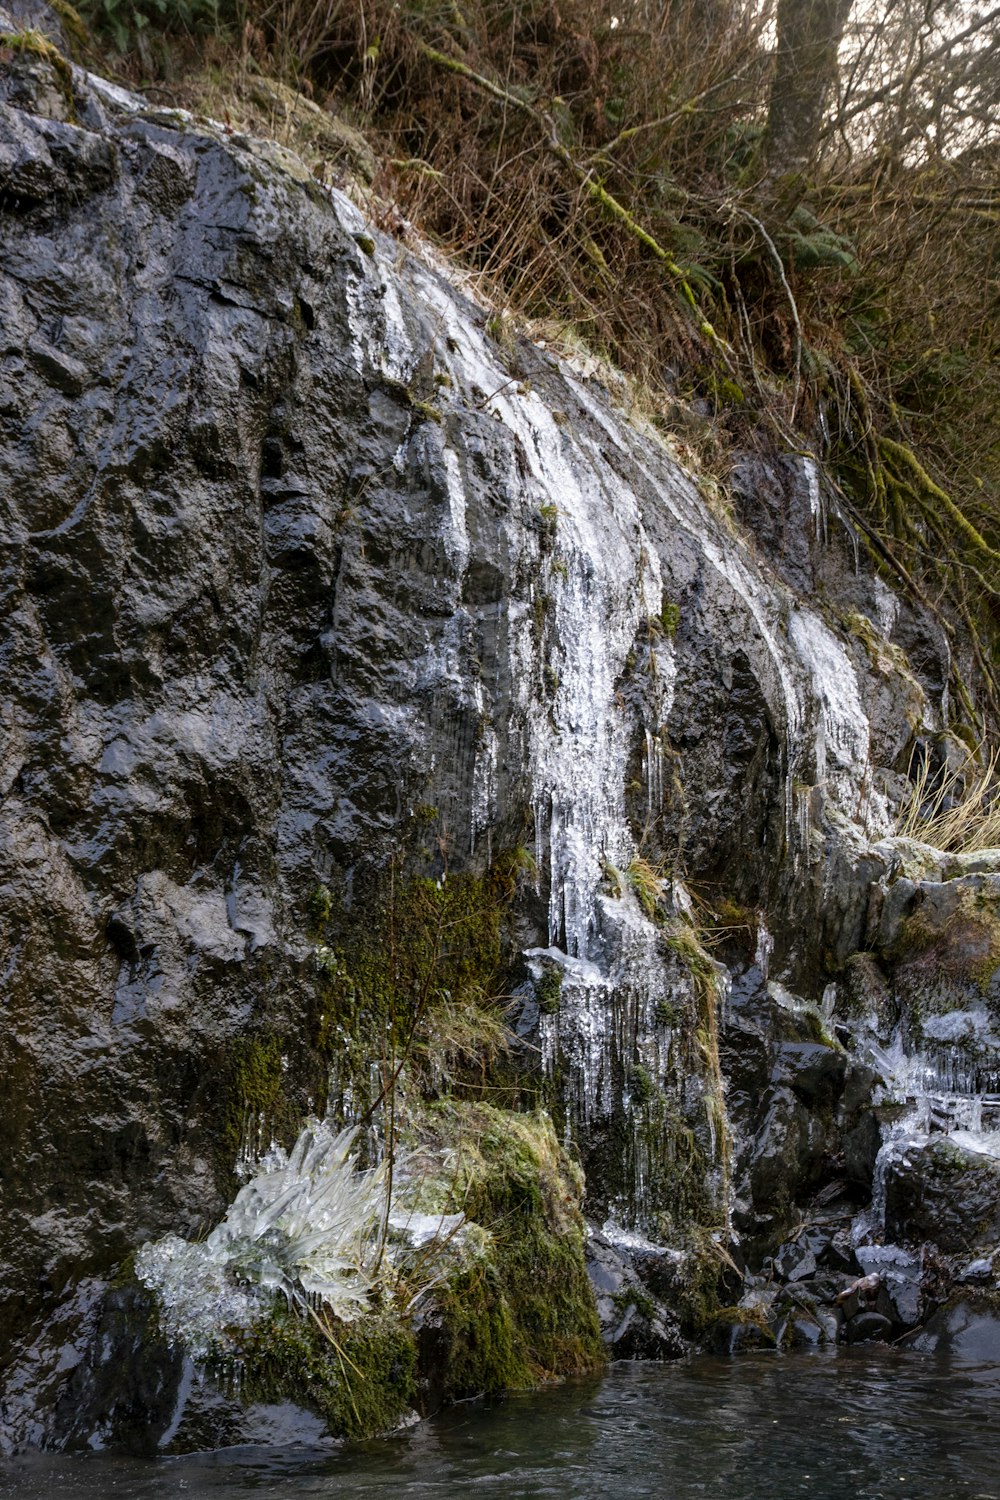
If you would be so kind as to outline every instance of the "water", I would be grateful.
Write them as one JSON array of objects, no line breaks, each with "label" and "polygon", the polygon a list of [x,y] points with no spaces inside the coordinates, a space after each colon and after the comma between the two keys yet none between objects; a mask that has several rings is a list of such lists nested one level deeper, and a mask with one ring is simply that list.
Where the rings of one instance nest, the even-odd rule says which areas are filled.
[{"label": "water", "polygon": [[344,1452],[238,1450],[159,1461],[33,1457],[0,1467],[0,1494],[21,1500],[167,1500],[235,1500],[239,1497],[327,1500],[349,1496],[438,1497],[466,1494],[488,1500],[588,1500],[607,1497],[666,1500],[793,1500],[998,1500],[1000,1490],[994,1434],[1000,1415],[1000,1369],[946,1364],[931,1357],[872,1347],[797,1356],[752,1355],[733,1362],[702,1358],[681,1365],[618,1364],[602,1380],[512,1399],[488,1411],[466,1406],[393,1438]]}]

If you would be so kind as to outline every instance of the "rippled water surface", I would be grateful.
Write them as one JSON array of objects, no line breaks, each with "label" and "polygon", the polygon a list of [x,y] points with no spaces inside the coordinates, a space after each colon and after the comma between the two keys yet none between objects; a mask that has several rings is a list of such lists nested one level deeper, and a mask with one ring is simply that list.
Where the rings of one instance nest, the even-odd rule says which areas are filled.
[{"label": "rippled water surface", "polygon": [[928,1357],[873,1347],[798,1356],[752,1356],[729,1362],[701,1358],[680,1366],[615,1365],[602,1381],[516,1398],[490,1410],[467,1406],[394,1438],[335,1453],[242,1450],[145,1462],[94,1457],[19,1460],[0,1467],[0,1494],[24,1500],[167,1500],[235,1500],[239,1497],[326,1500],[347,1496],[442,1497],[461,1493],[493,1500],[546,1496],[577,1500],[648,1496],[663,1500],[783,1500],[799,1496],[835,1500],[1000,1500],[1000,1369],[950,1366]]}]

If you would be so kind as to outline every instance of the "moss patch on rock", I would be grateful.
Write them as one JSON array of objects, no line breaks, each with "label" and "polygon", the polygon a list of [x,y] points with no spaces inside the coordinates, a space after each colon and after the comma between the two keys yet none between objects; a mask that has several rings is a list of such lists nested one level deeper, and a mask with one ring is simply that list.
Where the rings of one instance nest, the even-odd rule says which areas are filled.
[{"label": "moss patch on rock", "polygon": [[417,1402],[416,1339],[413,1330],[393,1311],[387,1310],[347,1326],[327,1322],[321,1315],[307,1321],[282,1308],[253,1326],[219,1364],[217,1374],[221,1382],[237,1384],[242,1402],[291,1400],[322,1417],[332,1435],[354,1440],[391,1432],[408,1416]]},{"label": "moss patch on rock", "polygon": [[435,1295],[441,1321],[439,1382],[445,1400],[529,1388],[551,1380],[597,1369],[604,1359],[595,1303],[584,1260],[585,1229],[579,1207],[583,1178],[559,1147],[550,1117],[545,1113],[520,1114],[479,1103],[443,1100],[427,1109],[421,1122],[422,1144],[414,1150],[410,1171],[423,1174],[420,1201],[428,1211],[462,1212],[485,1232],[481,1255]]},{"label": "moss patch on rock", "polygon": [[360,907],[350,911],[327,890],[311,899],[310,916],[324,982],[314,1025],[315,1044],[330,1061],[334,1077],[332,1104],[349,1097],[354,1112],[374,1108],[391,1087],[419,1098],[452,1089],[481,1091],[487,1066],[504,1050],[507,972],[504,938],[506,916],[523,871],[519,851],[497,858],[484,874],[463,873],[435,878],[391,867],[383,874],[376,892]]}]

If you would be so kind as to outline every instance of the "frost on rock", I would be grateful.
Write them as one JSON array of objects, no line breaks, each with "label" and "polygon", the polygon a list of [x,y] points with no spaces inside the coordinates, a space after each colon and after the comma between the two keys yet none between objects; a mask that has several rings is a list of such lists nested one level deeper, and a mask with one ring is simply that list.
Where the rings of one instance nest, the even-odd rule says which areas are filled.
[{"label": "frost on rock", "polygon": [[198,1358],[207,1354],[227,1328],[246,1328],[265,1313],[278,1295],[302,1312],[319,1302],[341,1321],[351,1321],[367,1310],[378,1278],[378,1239],[385,1206],[385,1169],[359,1170],[350,1153],[357,1131],[353,1127],[335,1134],[326,1123],[309,1121],[290,1153],[273,1147],[257,1175],[241,1189],[222,1222],[201,1242],[189,1243],[172,1234],[143,1247],[136,1259],[137,1277],[159,1296],[166,1331]]}]

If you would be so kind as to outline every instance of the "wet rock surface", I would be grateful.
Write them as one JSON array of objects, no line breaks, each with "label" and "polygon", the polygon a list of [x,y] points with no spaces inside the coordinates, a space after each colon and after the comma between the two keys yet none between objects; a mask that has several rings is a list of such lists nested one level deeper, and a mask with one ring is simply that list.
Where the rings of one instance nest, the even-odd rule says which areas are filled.
[{"label": "wet rock surface", "polygon": [[991,1301],[970,1297],[956,1299],[938,1310],[928,1321],[925,1327],[910,1341],[908,1346],[922,1353],[937,1354],[959,1363],[996,1366],[1000,1363],[1000,1317],[995,1298]]},{"label": "wet rock surface", "polygon": [[1000,1161],[965,1148],[947,1136],[937,1136],[923,1145],[912,1143],[889,1159],[886,1182],[886,1230],[889,1235],[918,1242],[931,1240],[947,1253],[961,1254],[996,1245],[1000,1239]]},{"label": "wet rock surface", "polygon": [[[684,1275],[683,1256],[657,1247],[637,1248],[634,1236],[630,1245],[619,1237],[615,1240],[598,1231],[592,1231],[587,1241],[587,1265],[601,1323],[602,1335],[610,1359],[677,1359],[692,1347],[683,1335],[672,1304]],[[654,1287],[665,1299],[655,1295]]]},{"label": "wet rock surface", "polygon": [[[842,1180],[870,1192],[881,1138],[870,1135],[876,1069],[844,1052],[823,995],[866,943],[884,966],[889,1022],[919,905],[927,955],[946,960],[965,1001],[995,955],[983,916],[959,932],[965,901],[994,901],[995,871],[963,869],[960,893],[896,870],[871,778],[900,774],[914,721],[936,727],[945,675],[937,632],[855,562],[848,532],[801,461],[743,465],[739,502],[775,543],[772,569],[716,517],[674,451],[615,411],[606,389],[523,339],[505,350],[443,269],[377,234],[348,199],[323,191],[291,154],[142,101],[30,51],[5,64],[0,86],[0,501],[6,545],[0,565],[0,966],[5,1044],[0,1051],[0,1276],[3,1439],[6,1444],[175,1443],[258,1430],[207,1395],[171,1433],[187,1371],[175,1351],[141,1342],[142,1315],[112,1278],[131,1251],[168,1231],[190,1236],[222,1216],[247,1122],[287,1135],[326,1100],[328,1061],[317,1042],[323,1000],[308,905],[319,881],[357,902],[386,855],[425,826],[432,873],[484,869],[493,854],[531,844],[537,868],[512,917],[511,989],[532,990],[519,1027],[536,1078],[540,1065],[588,1170],[591,1203],[664,1235],[724,1219],[729,1114],[736,1224],[756,1262],[773,1253],[781,1306],[717,1327],[718,1347],[842,1336],[835,1299],[856,1267],[833,1231],[783,1244],[813,1191]],[[622,1358],[672,1358],[683,1351],[671,1258],[594,1238],[591,1269],[610,1353]],[[691,900],[654,872],[677,867],[726,899],[727,973],[692,942]],[[907,1243],[966,1212],[937,1188],[894,1208]],[[859,1305],[852,1318],[908,1320],[902,1274],[889,1311]],[[916,676],[887,648],[898,638],[922,663]],[[716,1005],[724,1091],[711,1054]],[[806,1307],[798,1294],[825,1276],[828,1285]],[[297,1414],[257,1413],[275,1431]],[[825,614],[805,601],[822,584]]]}]

